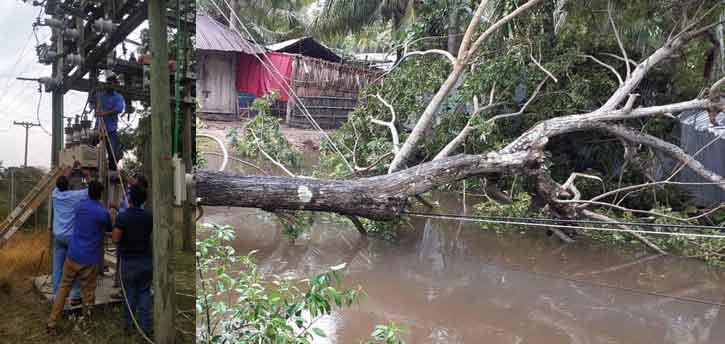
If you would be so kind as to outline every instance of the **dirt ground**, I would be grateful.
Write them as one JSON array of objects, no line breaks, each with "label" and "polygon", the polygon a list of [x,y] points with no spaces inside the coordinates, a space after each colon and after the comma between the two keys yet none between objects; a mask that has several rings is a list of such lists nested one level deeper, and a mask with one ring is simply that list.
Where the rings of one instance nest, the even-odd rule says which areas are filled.
[{"label": "dirt ground", "polygon": [[[64,344],[139,343],[145,342],[138,333],[124,334],[122,330],[121,304],[93,308],[92,323],[83,327],[76,317],[79,313],[66,312],[58,325],[59,335],[55,337],[46,336],[45,326],[51,305],[40,295],[32,285],[29,277],[50,273],[50,258],[48,254],[48,231],[19,232],[0,249],[0,266],[3,272],[0,276],[0,308],[2,315],[0,322],[0,343],[57,343]],[[179,343],[195,343],[195,260],[193,252],[176,252],[175,268],[176,276],[177,339]]]},{"label": "dirt ground", "polygon": [[[320,147],[320,143],[323,135],[318,130],[310,129],[302,129],[289,127],[285,124],[281,124],[281,130],[286,139],[296,148],[303,151],[318,151]],[[226,130],[231,128],[240,129],[244,128],[247,122],[246,120],[231,122],[205,120],[207,121],[202,121],[204,126],[203,128],[197,129],[198,132],[213,135],[221,139],[224,139],[226,135]]]}]

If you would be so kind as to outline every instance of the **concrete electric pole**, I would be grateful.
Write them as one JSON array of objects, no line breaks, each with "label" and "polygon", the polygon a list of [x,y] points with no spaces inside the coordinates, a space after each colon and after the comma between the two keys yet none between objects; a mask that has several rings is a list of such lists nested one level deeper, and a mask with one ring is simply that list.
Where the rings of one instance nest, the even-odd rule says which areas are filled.
[{"label": "concrete electric pole", "polygon": [[25,135],[25,150],[24,163],[23,167],[27,167],[28,147],[28,139],[29,129],[32,127],[36,126],[40,126],[40,124],[38,123],[22,122],[14,121],[13,124],[16,125],[25,127],[26,132]]}]

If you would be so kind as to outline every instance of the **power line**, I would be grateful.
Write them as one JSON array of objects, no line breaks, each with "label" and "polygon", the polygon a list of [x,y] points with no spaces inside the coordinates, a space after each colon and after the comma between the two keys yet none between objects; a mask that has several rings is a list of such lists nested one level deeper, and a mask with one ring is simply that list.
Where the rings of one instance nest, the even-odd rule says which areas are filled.
[{"label": "power line", "polygon": [[[264,68],[269,72],[276,82],[288,89],[284,90],[293,98],[294,103],[312,125],[316,129],[320,131],[325,139],[329,142],[334,151],[336,152],[351,171],[354,170],[343,154],[334,142],[319,125],[312,116],[297,95],[292,87],[287,81],[284,76],[271,61],[266,62],[256,54],[252,55],[259,60]],[[250,38],[255,45],[259,45],[249,31],[236,14],[232,12],[229,17],[226,16],[219,6],[213,0],[212,3],[222,15],[231,25],[232,21],[231,14],[234,14],[234,18],[250,37]],[[235,31],[241,38],[242,43],[244,44],[253,51],[255,50],[247,40],[235,26],[234,27]],[[231,7],[227,1],[223,0],[227,6],[231,9]],[[272,72],[272,68],[277,73]],[[213,22],[218,25],[217,21]]]},{"label": "power line", "polygon": [[[688,237],[705,238],[725,240],[725,235],[694,233],[672,232],[667,232],[640,230],[630,230],[614,228],[590,227],[586,226],[564,225],[545,223],[528,222],[515,217],[509,217],[510,220],[489,219],[483,216],[479,217],[454,215],[436,214],[409,212],[401,212],[410,216],[437,219],[464,221],[493,224],[518,225],[548,228],[577,229],[609,232],[632,233],[656,235],[662,235],[676,237]],[[712,229],[723,230],[723,227],[707,226],[701,226]],[[616,225],[617,221],[613,223],[605,222],[601,225]]]},{"label": "power line", "polygon": [[725,227],[700,225],[678,224],[661,224],[645,222],[620,221],[610,222],[606,221],[588,220],[562,219],[543,218],[521,217],[497,216],[476,216],[478,217],[450,214],[440,214],[420,212],[403,212],[407,214],[423,216],[444,216],[461,220],[475,219],[499,220],[504,221],[508,220],[525,221],[528,223],[561,223],[584,224],[592,224],[608,226],[616,225],[648,227],[665,228],[692,229],[703,230],[710,230],[714,229],[719,230],[725,230]]},{"label": "power line", "polygon": [[[17,67],[17,66],[24,56],[29,43],[33,34],[32,30],[30,34],[26,39],[26,42],[13,65],[6,70],[8,74]],[[16,80],[9,76],[10,81],[7,81],[3,87],[6,91],[10,89],[10,85]],[[7,92],[3,92],[0,96],[0,104],[6,98]]]},{"label": "power line", "polygon": [[28,143],[29,129],[32,127],[37,126],[41,126],[39,123],[23,122],[14,121],[13,124],[16,125],[21,126],[25,128],[25,148],[24,163],[24,167],[27,167],[28,147]]},{"label": "power line", "polygon": [[39,88],[39,96],[38,103],[36,109],[36,115],[38,123],[38,124],[41,128],[47,135],[52,137],[52,135],[49,131],[45,129],[40,120],[39,114],[41,105],[43,92]]}]

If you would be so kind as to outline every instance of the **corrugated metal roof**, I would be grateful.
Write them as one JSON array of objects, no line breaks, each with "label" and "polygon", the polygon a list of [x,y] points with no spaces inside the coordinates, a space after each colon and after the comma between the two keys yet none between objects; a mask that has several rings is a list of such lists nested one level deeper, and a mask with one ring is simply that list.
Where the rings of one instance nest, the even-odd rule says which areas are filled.
[{"label": "corrugated metal roof", "polygon": [[327,47],[313,38],[308,36],[289,40],[268,45],[267,46],[268,50],[293,54],[297,54],[325,60],[337,63],[341,62],[342,58]]},{"label": "corrugated metal roof", "polygon": [[266,47],[270,50],[276,51],[276,50],[285,48],[298,42],[307,37],[304,37],[300,38],[292,39],[280,42],[267,45]]},{"label": "corrugated metal roof", "polygon": [[715,119],[715,125],[712,124],[708,112],[704,110],[694,110],[692,111],[686,111],[681,113],[678,117],[682,125],[690,126],[697,131],[708,132],[719,136],[725,140],[725,112],[720,112]]},{"label": "corrugated metal roof", "polygon": [[238,33],[228,28],[224,25],[213,19],[201,13],[197,13],[196,22],[196,50],[203,50],[233,52],[239,52],[249,54],[257,54],[264,53],[264,48],[261,47],[240,37]]}]

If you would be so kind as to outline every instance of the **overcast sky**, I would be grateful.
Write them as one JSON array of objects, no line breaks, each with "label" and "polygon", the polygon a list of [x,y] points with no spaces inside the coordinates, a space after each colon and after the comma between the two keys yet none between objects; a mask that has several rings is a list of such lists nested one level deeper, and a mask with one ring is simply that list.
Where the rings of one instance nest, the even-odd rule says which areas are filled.
[{"label": "overcast sky", "polygon": [[[39,7],[34,7],[19,0],[0,0],[0,155],[0,159],[5,167],[22,165],[24,154],[25,128],[13,125],[13,121],[21,121],[38,122],[38,117],[45,130],[51,131],[51,93],[43,93],[38,115],[37,115],[39,96],[37,82],[15,80],[17,76],[32,77],[50,76],[51,67],[37,63],[35,48],[36,42],[32,32],[32,24],[38,15]],[[46,167],[50,166],[50,156],[51,138],[41,127],[32,127],[29,134],[28,165]],[[64,116],[74,115],[81,111],[85,103],[86,94],[78,92],[67,92],[64,98]],[[37,34],[40,41],[49,43],[50,31],[47,27],[38,27]],[[131,35],[132,39],[138,40],[139,29]],[[129,51],[135,50],[135,46],[128,45]]]}]

